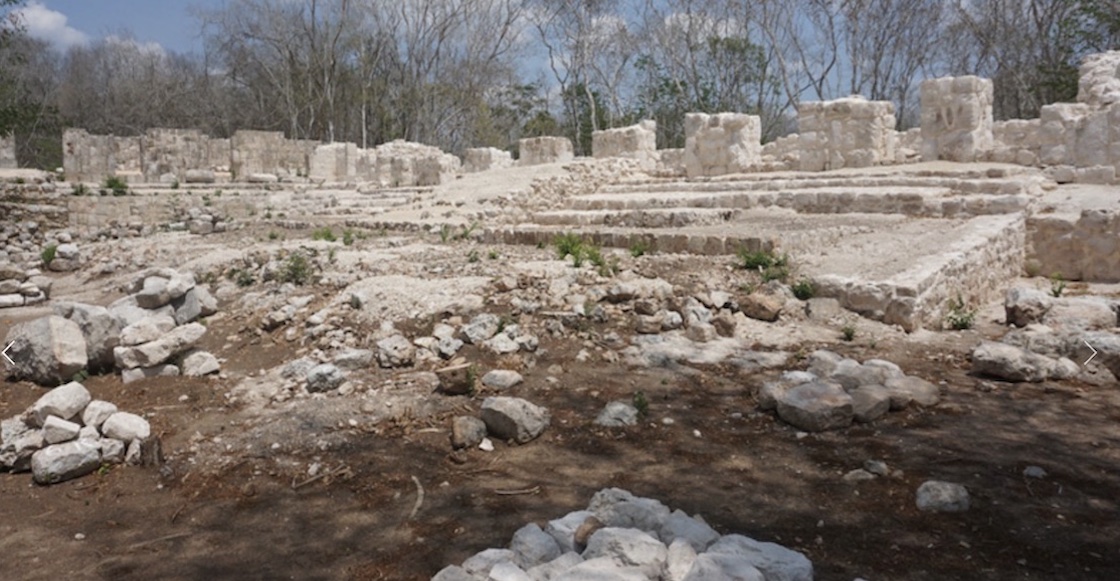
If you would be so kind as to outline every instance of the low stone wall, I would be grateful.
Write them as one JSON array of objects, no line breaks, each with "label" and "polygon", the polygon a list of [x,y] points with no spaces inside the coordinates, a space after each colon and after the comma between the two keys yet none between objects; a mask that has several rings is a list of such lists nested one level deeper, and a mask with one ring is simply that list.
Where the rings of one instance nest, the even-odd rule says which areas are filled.
[{"label": "low stone wall", "polygon": [[574,159],[574,149],[570,140],[563,137],[546,137],[527,138],[519,140],[519,151],[520,155],[518,165],[527,166],[570,161]]},{"label": "low stone wall", "polygon": [[684,164],[688,178],[707,177],[749,172],[761,162],[761,119],[757,116],[735,113],[722,113],[711,115],[700,113],[687,113],[685,120],[686,141],[684,155]]},{"label": "low stone wall", "polygon": [[510,152],[491,147],[484,147],[482,148],[472,148],[465,150],[464,155],[463,171],[466,173],[472,173],[513,166],[513,159]]},{"label": "low stone wall", "polygon": [[1012,163],[1027,166],[1038,166],[1040,162],[1041,143],[1039,134],[1041,125],[1040,120],[1010,120],[993,123],[993,145],[985,160],[1001,163]]},{"label": "low stone wall", "polygon": [[1120,283],[1120,210],[1085,210],[1078,216],[1041,214],[1030,217],[1026,225],[1028,245],[1027,254],[1027,268],[1034,274],[1044,276],[1060,275],[1063,279],[1105,283]]},{"label": "low stone wall", "polygon": [[592,132],[592,150],[594,158],[621,157],[635,159],[647,167],[653,168],[656,164],[658,158],[656,150],[656,122],[651,120],[643,120],[639,124],[626,127],[597,131]]},{"label": "low stone wall", "polygon": [[831,101],[802,103],[799,108],[799,122],[800,170],[805,171],[821,171],[851,167],[860,168],[895,163],[895,120],[893,103],[886,101],[868,101],[859,96]]},{"label": "low stone wall", "polygon": [[908,332],[923,328],[939,329],[943,325],[950,301],[961,298],[966,305],[985,304],[1001,296],[1010,280],[1020,275],[1024,264],[1025,241],[1024,218],[1020,215],[975,217],[976,228],[944,251],[887,280],[872,281],[827,275],[813,279],[819,296],[837,298],[843,307],[884,323],[898,325]]}]

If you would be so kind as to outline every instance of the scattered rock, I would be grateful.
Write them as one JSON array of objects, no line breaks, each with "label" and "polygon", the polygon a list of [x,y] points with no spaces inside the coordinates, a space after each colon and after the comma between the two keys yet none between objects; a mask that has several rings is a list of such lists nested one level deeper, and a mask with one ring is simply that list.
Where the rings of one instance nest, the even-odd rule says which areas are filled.
[{"label": "scattered rock", "polygon": [[150,316],[142,319],[123,328],[120,333],[119,345],[127,347],[135,346],[156,340],[176,327],[175,319],[168,316]]},{"label": "scattered rock", "polygon": [[81,429],[79,424],[61,419],[55,416],[48,416],[43,424],[42,431],[43,438],[46,444],[56,444],[76,439]]},{"label": "scattered rock", "polygon": [[466,395],[472,393],[475,387],[474,383],[476,379],[476,369],[474,365],[465,363],[464,363],[443,368],[436,371],[441,391],[449,395]]},{"label": "scattered rock", "polygon": [[394,335],[377,342],[378,352],[378,361],[380,366],[384,368],[392,368],[410,366],[414,363],[415,355],[415,348],[411,342],[402,335]]},{"label": "scattered rock", "polygon": [[452,446],[456,449],[471,448],[478,446],[482,442],[486,435],[487,430],[486,425],[482,420],[471,416],[458,416],[453,419],[451,439]]},{"label": "scattered rock", "polygon": [[351,371],[355,371],[367,368],[372,364],[374,357],[373,351],[366,349],[346,349],[335,355],[333,359],[333,363],[342,370]]},{"label": "scattered rock", "polygon": [[621,401],[614,401],[607,404],[597,417],[594,424],[606,427],[617,427],[632,426],[637,424],[639,415],[639,411],[634,406],[627,402]]},{"label": "scattered rock", "polygon": [[338,388],[345,381],[345,377],[341,370],[336,366],[332,364],[321,364],[311,368],[307,373],[306,380],[306,387],[307,391],[313,393],[330,391]]},{"label": "scattered rock", "polygon": [[1020,287],[1016,287],[1008,290],[1005,297],[1004,308],[1007,323],[1021,328],[1033,323],[1039,323],[1050,309],[1052,305],[1052,298],[1044,292],[1035,289]]},{"label": "scattered rock", "polygon": [[123,369],[130,369],[138,367],[152,367],[163,363],[189,349],[202,338],[206,331],[206,327],[198,323],[192,323],[175,328],[154,341],[131,347],[118,347],[113,351],[117,366]]},{"label": "scattered rock", "polygon": [[103,423],[112,415],[118,411],[117,406],[109,402],[101,400],[91,400],[82,412],[81,416],[82,422],[85,426],[91,426],[100,430]]},{"label": "scattered rock", "polygon": [[895,410],[903,410],[912,403],[922,406],[936,406],[940,400],[940,390],[938,386],[920,378],[911,376],[889,378],[884,385],[890,396],[890,409]]},{"label": "scattered rock", "polygon": [[777,398],[777,409],[779,417],[788,423],[802,430],[813,432],[846,427],[850,425],[854,417],[852,397],[837,384],[819,381],[815,381],[793,387]]},{"label": "scattered rock", "polygon": [[667,558],[667,547],[657,539],[645,532],[630,528],[622,528],[607,527],[598,530],[590,536],[582,556],[586,560],[604,557],[608,558],[617,565],[623,567],[635,567],[642,571],[648,579],[658,577]]},{"label": "scattered rock", "polygon": [[1008,344],[984,341],[972,352],[972,369],[974,373],[1013,382],[1039,382],[1049,378],[1055,367],[1055,360]]},{"label": "scattered rock", "polygon": [[514,562],[524,569],[528,569],[551,562],[561,556],[561,548],[552,536],[545,532],[536,523],[529,523],[514,533],[509,549],[514,553]]},{"label": "scattered rock", "polygon": [[474,317],[468,324],[463,326],[462,331],[463,340],[474,345],[479,345],[497,334],[501,326],[501,319],[496,315],[489,313],[483,313]]},{"label": "scattered rock", "polygon": [[199,377],[219,372],[220,370],[220,363],[214,354],[204,351],[194,351],[189,353],[183,358],[181,367],[183,375],[190,377]]},{"label": "scattered rock", "polygon": [[1038,479],[1043,479],[1047,477],[1047,472],[1041,467],[1032,465],[1024,469],[1023,474],[1024,477]]},{"label": "scattered rock", "polygon": [[964,486],[948,482],[931,480],[925,482],[917,489],[917,509],[928,512],[963,512],[968,510],[970,506],[970,495]]},{"label": "scattered rock", "polygon": [[746,296],[740,304],[740,308],[745,315],[750,318],[767,322],[772,322],[777,321],[784,305],[784,301],[781,297],[755,292]]},{"label": "scattered rock", "polygon": [[88,368],[92,371],[101,371],[112,368],[114,362],[113,349],[119,345],[120,341],[121,327],[118,320],[104,307],[77,303],[55,305],[56,313],[76,323],[81,331],[86,344]]},{"label": "scattered rock", "polygon": [[491,370],[482,377],[482,384],[487,387],[498,390],[507,390],[523,382],[522,374],[512,370]]},{"label": "scattered rock", "polygon": [[865,385],[848,392],[851,397],[854,420],[863,423],[872,422],[884,416],[890,411],[892,402],[891,393],[886,387],[879,385]]},{"label": "scattered rock", "polygon": [[121,374],[123,384],[128,384],[148,378],[157,377],[173,377],[181,375],[181,371],[178,366],[169,364],[155,365],[157,366],[128,369],[123,370]]},{"label": "scattered rock", "polygon": [[711,546],[705,554],[726,555],[742,558],[746,562],[759,570],[767,581],[775,580],[784,581],[813,581],[813,565],[803,554],[774,543],[762,542],[740,535],[732,534],[723,537]]},{"label": "scattered rock", "polygon": [[510,397],[487,397],[482,404],[481,417],[491,435],[521,444],[528,442],[539,436],[550,423],[550,415],[547,409],[535,405],[523,399]]}]

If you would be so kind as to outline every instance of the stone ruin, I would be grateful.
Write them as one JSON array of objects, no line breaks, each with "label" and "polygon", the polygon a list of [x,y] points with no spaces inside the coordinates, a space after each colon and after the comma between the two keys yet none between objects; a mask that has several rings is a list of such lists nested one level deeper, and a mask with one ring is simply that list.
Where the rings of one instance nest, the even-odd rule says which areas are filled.
[{"label": "stone ruin", "polygon": [[574,149],[570,140],[563,137],[534,137],[519,140],[519,148],[520,156],[518,166],[528,166],[552,163],[563,163],[574,159]]},{"label": "stone ruin", "polygon": [[688,113],[685,119],[686,142],[683,156],[686,175],[690,178],[749,172],[761,159],[761,122],[758,116],[735,113],[723,113],[712,115],[701,113]]},{"label": "stone ruin", "polygon": [[597,131],[592,132],[592,150],[594,158],[610,158],[615,157],[636,159],[645,167],[652,167],[656,165],[658,158],[656,143],[656,122],[652,120],[643,120],[638,124],[627,127]]},{"label": "stone ruin", "polygon": [[894,104],[888,101],[867,101],[859,96],[831,101],[803,103],[799,109],[800,147],[800,170],[805,171],[818,171],[854,167],[858,168],[895,163],[895,127]]},{"label": "stone ruin", "polygon": [[921,83],[921,113],[922,159],[926,161],[946,160],[960,162],[981,161],[992,148],[992,118],[993,84],[990,80],[972,76],[931,79]]},{"label": "stone ruin", "polygon": [[514,166],[514,161],[510,152],[491,147],[484,147],[482,148],[472,148],[468,149],[464,152],[463,171],[467,173],[472,173],[486,171],[490,169],[496,169],[510,167]]},{"label": "stone ruin", "polygon": [[374,183],[381,187],[434,186],[449,180],[460,168],[459,158],[431,146],[398,140],[370,149],[362,149],[351,143],[336,143],[317,146],[311,158],[309,176],[313,181],[330,183],[349,182],[359,182]]}]

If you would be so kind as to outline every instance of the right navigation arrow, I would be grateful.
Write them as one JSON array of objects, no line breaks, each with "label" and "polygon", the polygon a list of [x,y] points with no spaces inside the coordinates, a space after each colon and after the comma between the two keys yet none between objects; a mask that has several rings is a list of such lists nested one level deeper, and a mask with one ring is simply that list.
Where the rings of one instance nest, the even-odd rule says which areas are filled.
[{"label": "right navigation arrow", "polygon": [[1089,348],[1092,352],[1092,354],[1084,363],[1086,366],[1098,353],[1096,349],[1092,347],[1092,345],[1088,343],[1088,341],[1083,339],[1083,341]]}]

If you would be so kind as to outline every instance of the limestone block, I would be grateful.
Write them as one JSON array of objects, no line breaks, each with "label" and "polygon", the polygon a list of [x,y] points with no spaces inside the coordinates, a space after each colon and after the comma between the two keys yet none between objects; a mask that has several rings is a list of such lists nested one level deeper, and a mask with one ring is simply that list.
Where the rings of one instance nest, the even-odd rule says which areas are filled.
[{"label": "limestone block", "polygon": [[757,116],[734,113],[723,113],[712,115],[701,113],[687,113],[685,120],[686,141],[684,155],[684,163],[687,176],[691,178],[748,172],[761,161],[761,119]]},{"label": "limestone block", "polygon": [[804,171],[818,171],[848,167],[867,167],[895,162],[895,120],[893,103],[886,101],[869,101],[857,96],[847,98],[832,101],[802,103],[799,109],[799,126],[800,168]]},{"label": "limestone block", "polygon": [[644,167],[651,168],[657,164],[656,143],[656,122],[652,120],[643,120],[638,124],[626,127],[592,132],[592,153],[595,158],[621,157],[639,160]]},{"label": "limestone block", "polygon": [[929,79],[921,83],[921,115],[922,159],[926,161],[942,160],[970,162],[984,158],[993,147],[992,116],[993,85],[991,80],[972,76]]},{"label": "limestone block", "polygon": [[481,148],[473,148],[467,149],[464,153],[464,163],[463,168],[464,172],[469,173],[479,172],[494,169],[509,167],[513,166],[513,160],[510,152],[491,147],[483,147]]},{"label": "limestone block", "polygon": [[570,140],[564,137],[547,136],[543,137],[528,138],[519,140],[519,151],[520,155],[518,166],[528,166],[552,163],[561,163],[570,161],[574,159],[574,149]]},{"label": "limestone block", "polygon": [[351,143],[332,143],[316,147],[310,161],[309,177],[315,181],[338,182],[352,180],[356,175],[356,168],[358,157],[358,149],[356,145]]}]

